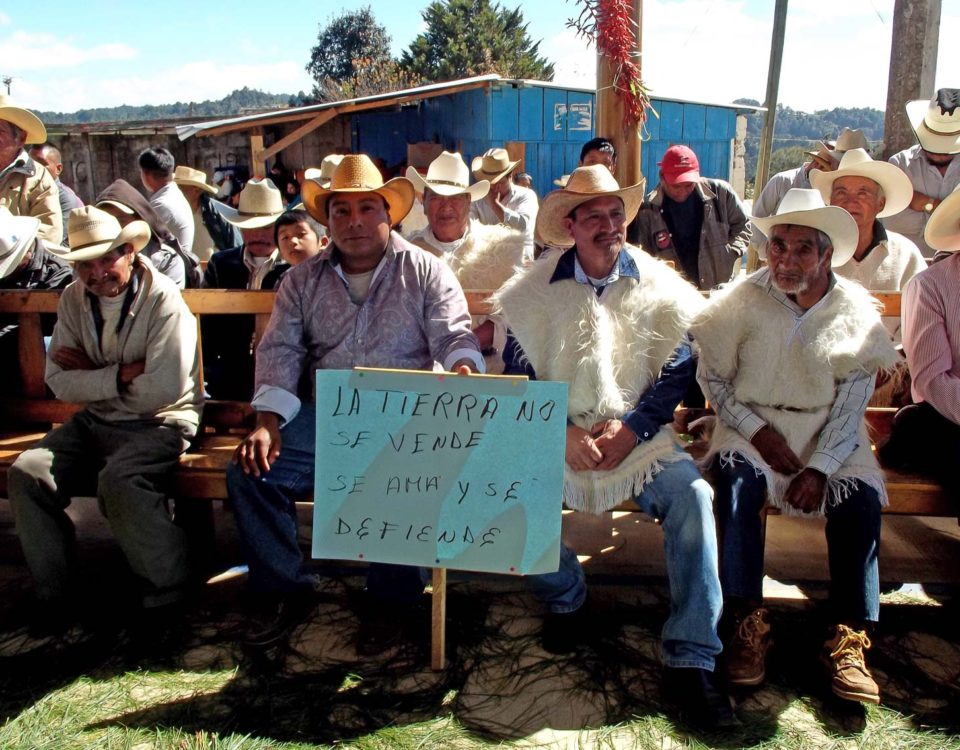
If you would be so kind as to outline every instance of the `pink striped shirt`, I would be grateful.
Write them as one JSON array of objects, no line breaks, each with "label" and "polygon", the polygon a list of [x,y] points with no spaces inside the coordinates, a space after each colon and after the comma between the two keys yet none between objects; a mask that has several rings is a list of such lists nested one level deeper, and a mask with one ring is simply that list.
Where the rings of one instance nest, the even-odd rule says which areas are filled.
[{"label": "pink striped shirt", "polygon": [[956,253],[918,274],[906,285],[902,299],[902,340],[912,378],[912,392],[915,402],[926,401],[940,413],[955,423],[960,424],[960,253]]}]

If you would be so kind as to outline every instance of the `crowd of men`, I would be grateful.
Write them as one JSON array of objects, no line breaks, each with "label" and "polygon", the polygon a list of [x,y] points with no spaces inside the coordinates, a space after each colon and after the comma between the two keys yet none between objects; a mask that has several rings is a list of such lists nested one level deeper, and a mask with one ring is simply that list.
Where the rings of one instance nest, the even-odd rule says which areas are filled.
[{"label": "crowd of men", "polygon": [[[182,600],[191,582],[185,537],[171,519],[170,474],[198,429],[205,396],[251,401],[257,427],[240,441],[226,477],[255,602],[244,641],[260,649],[280,642],[315,607],[318,573],[304,560],[297,538],[296,500],[314,489],[315,370],[361,366],[470,373],[497,372],[569,384],[563,500],[569,508],[600,514],[630,500],[662,524],[670,600],[661,646],[667,692],[691,719],[716,728],[738,724],[726,689],[763,683],[772,630],[763,601],[762,505],[825,519],[831,585],[822,656],[833,693],[847,700],[878,703],[881,695],[865,659],[879,615],[878,553],[886,487],[863,420],[879,374],[898,366],[901,338],[915,402],[901,411],[883,460],[935,474],[956,495],[960,482],[948,472],[960,448],[960,189],[960,89],[941,89],[931,100],[906,104],[919,144],[885,162],[873,160],[862,132],[846,131],[763,189],[751,217],[729,183],[702,176],[697,153],[683,144],[665,149],[655,189],[617,184],[615,148],[603,137],[584,144],[579,167],[543,199],[513,179],[520,162],[496,147],[467,164],[458,153],[444,151],[423,170],[387,180],[367,154],[332,155],[283,193],[269,178],[248,180],[235,207],[216,202],[217,188],[161,147],[146,148],[137,159],[145,193],[118,179],[86,207],[59,181],[62,159],[35,115],[0,96],[0,289],[63,289],[48,352],[46,381],[56,397],[85,407],[20,456],[8,472],[9,497],[36,592],[36,628],[48,631],[70,626],[78,616],[72,583],[75,530],[65,510],[73,496],[94,494],[142,588],[142,606],[160,619]],[[596,619],[576,551],[563,543],[558,571],[526,579],[547,610],[540,641],[549,652],[570,652],[594,636]],[[427,571],[411,566],[371,564],[356,650],[379,654],[403,635],[397,624],[423,593]],[[202,383],[195,322],[178,289],[191,286],[277,291],[269,326],[255,348],[252,321],[205,320]],[[716,414],[702,465],[712,468],[712,487],[674,436],[674,411],[702,390]],[[903,290],[903,319],[882,320],[869,291]],[[471,317],[463,289],[493,289],[494,314]],[[752,241],[766,262],[753,273],[740,268]],[[424,227],[403,226],[415,204],[423,207]]]}]

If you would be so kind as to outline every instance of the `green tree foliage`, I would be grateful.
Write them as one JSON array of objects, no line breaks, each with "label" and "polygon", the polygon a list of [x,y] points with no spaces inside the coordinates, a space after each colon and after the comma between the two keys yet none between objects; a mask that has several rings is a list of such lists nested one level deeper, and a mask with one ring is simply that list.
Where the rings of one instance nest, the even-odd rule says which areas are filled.
[{"label": "green tree foliage", "polygon": [[415,38],[400,60],[401,66],[425,80],[435,82],[493,73],[512,78],[553,80],[554,65],[539,54],[539,42],[533,42],[528,35],[520,7],[510,10],[488,0],[435,0],[421,13],[427,29]]},{"label": "green tree foliage", "polygon": [[390,56],[391,38],[385,27],[377,22],[369,5],[354,11],[345,11],[336,16],[332,16],[325,26],[321,26],[318,32],[317,43],[311,50],[310,61],[305,68],[315,81],[313,99],[321,101],[348,98],[337,94],[338,86],[360,74],[366,74],[371,68],[384,70],[382,74],[388,76],[395,67]]}]

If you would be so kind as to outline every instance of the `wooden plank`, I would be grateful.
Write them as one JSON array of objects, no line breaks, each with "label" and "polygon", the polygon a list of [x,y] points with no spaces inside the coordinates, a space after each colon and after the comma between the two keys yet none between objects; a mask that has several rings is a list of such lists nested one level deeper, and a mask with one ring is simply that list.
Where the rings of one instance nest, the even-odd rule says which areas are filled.
[{"label": "wooden plank", "polygon": [[901,317],[901,292],[897,291],[895,292],[871,291],[871,294],[882,304],[882,315],[893,317]]},{"label": "wooden plank", "polygon": [[251,172],[253,178],[263,179],[266,175],[266,167],[265,163],[256,157],[264,151],[264,139],[262,129],[258,127],[251,131],[249,136],[250,146]]},{"label": "wooden plank", "polygon": [[447,571],[443,568],[433,568],[432,573],[432,602],[431,629],[432,633],[431,644],[431,668],[435,671],[442,671],[446,666],[445,647],[446,592]]},{"label": "wooden plank", "polygon": [[0,291],[0,312],[13,314],[30,313],[56,313],[61,292],[56,290],[15,291],[10,290]]},{"label": "wooden plank", "polygon": [[320,127],[341,113],[336,107],[323,112],[318,116],[308,122],[285,136],[268,148],[256,155],[257,160],[261,162],[265,162],[291,145],[297,142],[314,130]]},{"label": "wooden plank", "polygon": [[195,314],[232,314],[241,313],[260,314],[272,312],[276,291],[268,290],[197,289],[186,289],[181,292],[183,297],[191,311]]},{"label": "wooden plank", "polygon": [[527,171],[525,163],[525,153],[526,143],[515,141],[506,141],[505,146],[511,161],[519,160],[519,163],[514,173]]},{"label": "wooden plank", "polygon": [[18,316],[18,352],[22,386],[24,394],[30,398],[43,398],[46,394],[46,387],[44,375],[46,358],[40,317],[40,313],[23,313]]}]

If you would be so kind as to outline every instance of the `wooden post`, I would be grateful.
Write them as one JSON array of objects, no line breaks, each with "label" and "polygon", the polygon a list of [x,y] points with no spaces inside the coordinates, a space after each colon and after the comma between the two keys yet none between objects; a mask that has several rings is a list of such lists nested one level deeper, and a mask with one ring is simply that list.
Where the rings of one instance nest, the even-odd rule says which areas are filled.
[{"label": "wooden post", "polygon": [[765,102],[766,112],[759,150],[757,168],[754,184],[754,195],[758,196],[768,178],[769,166],[775,123],[780,75],[787,13],[788,0],[777,0],[776,4]]},{"label": "wooden post", "polygon": [[262,180],[266,175],[266,164],[257,158],[264,150],[264,143],[263,132],[261,128],[257,128],[250,131],[250,144],[251,176]]},{"label": "wooden post", "polygon": [[446,667],[445,645],[446,593],[447,570],[443,568],[434,568],[432,572],[432,633],[431,668],[435,671],[441,671]]},{"label": "wooden post", "polygon": [[883,160],[915,143],[915,135],[907,119],[904,107],[907,101],[918,99],[930,99],[934,93],[936,67],[941,11],[941,0],[896,0],[893,13],[893,24],[886,110],[884,126]]}]

